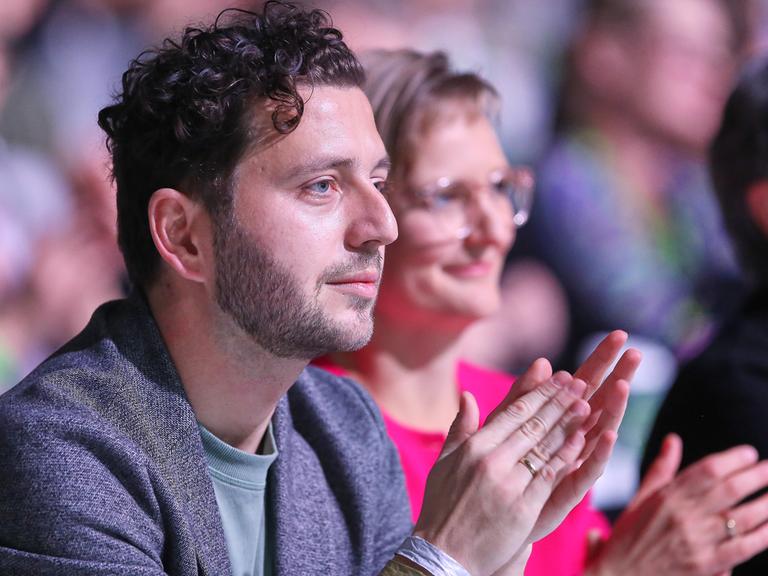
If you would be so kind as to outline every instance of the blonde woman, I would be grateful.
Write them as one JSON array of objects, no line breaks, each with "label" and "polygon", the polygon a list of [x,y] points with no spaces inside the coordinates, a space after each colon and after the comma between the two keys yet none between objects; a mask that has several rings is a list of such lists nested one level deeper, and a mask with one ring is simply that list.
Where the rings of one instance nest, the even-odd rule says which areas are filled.
[{"label": "blonde woman", "polygon": [[[514,383],[512,378],[462,362],[460,351],[461,335],[475,322],[493,313],[499,305],[499,280],[505,256],[513,243],[516,229],[525,223],[532,201],[533,177],[530,171],[508,165],[492,123],[497,97],[495,90],[479,76],[453,72],[443,53],[423,54],[407,50],[371,53],[365,61],[368,78],[366,89],[372,104],[378,127],[392,160],[388,195],[399,225],[399,239],[388,248],[376,312],[376,326],[371,344],[357,352],[340,354],[321,362],[327,369],[350,376],[365,385],[381,408],[390,436],[400,451],[415,521],[423,504],[426,478],[437,458],[465,391],[476,396],[482,423]],[[607,521],[584,500],[555,531],[535,544],[525,572],[529,576],[611,575],[616,574],[712,575],[724,573],[768,545],[768,528],[756,528],[768,519],[768,497],[749,505],[738,505],[743,498],[768,484],[768,465],[756,462],[755,450],[742,446],[711,457],[676,475],[681,453],[680,440],[671,435],[637,495],[610,535]],[[576,376],[593,373],[607,349],[613,355],[627,336],[615,331]],[[612,376],[630,377],[640,358],[632,350],[623,356]],[[738,534],[733,530],[734,518],[750,529]],[[600,417],[621,420],[607,405]]]}]

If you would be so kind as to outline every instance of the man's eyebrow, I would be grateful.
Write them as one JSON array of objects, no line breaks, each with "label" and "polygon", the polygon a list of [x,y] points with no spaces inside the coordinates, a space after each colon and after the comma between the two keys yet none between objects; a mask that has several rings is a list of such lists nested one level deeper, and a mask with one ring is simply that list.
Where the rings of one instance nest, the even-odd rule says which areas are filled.
[{"label": "man's eyebrow", "polygon": [[[297,167],[292,173],[298,177],[304,177],[313,175],[317,173],[335,169],[350,169],[355,167],[360,162],[356,159],[347,157],[326,157],[311,161]],[[383,156],[377,163],[373,169],[376,170],[383,168],[389,170],[391,166],[391,162],[389,156]]]}]

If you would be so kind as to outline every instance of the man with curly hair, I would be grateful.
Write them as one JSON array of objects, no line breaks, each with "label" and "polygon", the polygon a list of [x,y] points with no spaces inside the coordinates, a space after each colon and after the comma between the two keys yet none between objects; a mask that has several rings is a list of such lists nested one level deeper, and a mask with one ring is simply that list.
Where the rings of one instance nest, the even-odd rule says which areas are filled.
[{"label": "man with curly hair", "polygon": [[628,390],[620,369],[597,396],[606,415],[583,429],[591,406],[583,399],[588,384],[599,382],[622,342],[610,338],[582,372],[588,383],[562,373],[553,376],[546,361],[534,363],[483,429],[477,430],[477,404],[467,396],[428,485],[424,511],[412,534],[400,463],[371,399],[356,384],[305,366],[316,355],[361,347],[369,340],[385,245],[396,239],[396,225],[384,195],[389,161],[362,89],[363,71],[324,12],[269,2],[261,14],[227,12],[212,27],[187,29],[181,39],[144,53],[130,65],[115,103],[101,111],[98,122],[107,133],[117,190],[119,242],[135,290],[127,299],[102,305],[82,332],[0,400],[0,573],[18,575],[379,574],[521,574],[532,542],[552,530],[594,482],[608,458]]}]

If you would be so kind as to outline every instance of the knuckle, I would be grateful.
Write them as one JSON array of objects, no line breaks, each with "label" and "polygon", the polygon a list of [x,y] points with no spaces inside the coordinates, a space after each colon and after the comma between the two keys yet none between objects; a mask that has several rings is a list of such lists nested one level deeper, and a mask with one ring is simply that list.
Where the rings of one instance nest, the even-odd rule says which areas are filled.
[{"label": "knuckle", "polygon": [[557,406],[560,411],[564,411],[573,403],[575,399],[573,395],[566,391],[561,392],[553,397],[552,402]]},{"label": "knuckle", "polygon": [[554,467],[551,463],[546,463],[539,471],[538,473],[545,482],[549,484],[554,484],[557,476],[557,473]]},{"label": "knuckle", "polygon": [[715,479],[719,477],[719,467],[717,463],[714,459],[708,459],[702,462],[701,470],[702,476],[706,479]]},{"label": "knuckle", "polygon": [[537,415],[534,415],[525,422],[522,427],[521,430],[527,437],[534,440],[538,440],[543,437],[547,430],[547,426],[543,419]]},{"label": "knuckle", "polygon": [[552,456],[553,452],[548,442],[542,441],[541,443],[535,446],[530,450],[529,454],[531,455],[540,462],[545,462],[549,461]]},{"label": "knuckle", "polygon": [[472,436],[464,442],[462,446],[463,456],[467,461],[473,462],[481,459],[484,449],[481,441],[476,436]]},{"label": "knuckle", "polygon": [[476,473],[487,481],[493,482],[497,474],[497,467],[494,459],[489,454],[476,461],[475,468]]},{"label": "knuckle", "polygon": [[529,400],[525,396],[517,399],[507,407],[504,411],[507,416],[514,419],[524,417],[533,411]]}]

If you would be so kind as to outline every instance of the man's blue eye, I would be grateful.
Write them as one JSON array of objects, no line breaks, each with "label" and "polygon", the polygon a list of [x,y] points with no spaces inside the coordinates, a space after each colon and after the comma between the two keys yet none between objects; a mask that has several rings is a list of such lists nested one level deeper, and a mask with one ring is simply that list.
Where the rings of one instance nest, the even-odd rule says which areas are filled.
[{"label": "man's blue eye", "polygon": [[310,184],[308,188],[314,192],[321,194],[327,194],[333,188],[333,184],[331,180],[322,180],[317,182]]}]

